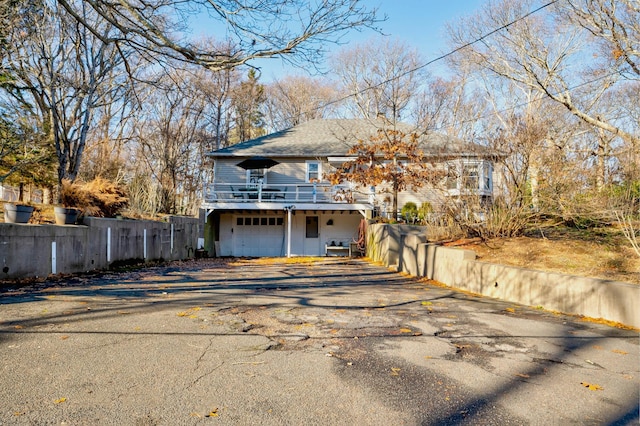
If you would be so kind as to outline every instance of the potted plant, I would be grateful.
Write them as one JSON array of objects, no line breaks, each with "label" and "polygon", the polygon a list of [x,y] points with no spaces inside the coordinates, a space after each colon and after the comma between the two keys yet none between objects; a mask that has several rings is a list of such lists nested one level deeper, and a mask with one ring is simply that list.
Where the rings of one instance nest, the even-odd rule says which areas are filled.
[{"label": "potted plant", "polygon": [[55,223],[59,225],[67,225],[74,224],[77,222],[81,209],[78,207],[86,203],[86,196],[80,191],[76,185],[67,180],[62,181],[60,193],[60,199],[62,206],[55,206],[54,209]]}]

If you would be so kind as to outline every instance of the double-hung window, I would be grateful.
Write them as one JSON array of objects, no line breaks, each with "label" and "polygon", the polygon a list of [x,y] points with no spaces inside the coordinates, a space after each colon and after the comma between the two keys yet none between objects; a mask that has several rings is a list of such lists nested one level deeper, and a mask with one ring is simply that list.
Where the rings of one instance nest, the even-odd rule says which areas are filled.
[{"label": "double-hung window", "polygon": [[492,188],[492,166],[490,162],[482,160],[462,160],[464,161],[451,162],[447,164],[446,188],[451,195],[461,195],[465,194],[470,195],[474,194],[485,195],[490,195]]},{"label": "double-hung window", "polygon": [[306,182],[313,182],[320,181],[322,176],[321,161],[306,161]]}]

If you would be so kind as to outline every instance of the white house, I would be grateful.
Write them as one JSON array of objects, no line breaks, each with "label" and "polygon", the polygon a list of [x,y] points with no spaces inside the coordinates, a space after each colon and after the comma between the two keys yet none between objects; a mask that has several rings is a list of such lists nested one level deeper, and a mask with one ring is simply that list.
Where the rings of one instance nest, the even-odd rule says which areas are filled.
[{"label": "white house", "polygon": [[[360,230],[360,221],[390,209],[388,188],[382,186],[365,188],[346,183],[332,185],[323,177],[349,160],[348,152],[357,140],[364,140],[377,133],[379,129],[397,129],[409,134],[414,131],[409,125],[400,123],[393,124],[381,119],[373,121],[360,119],[327,119],[310,121],[294,127],[206,154],[213,160],[213,182],[205,186],[203,208],[206,214],[205,246],[211,256],[312,256],[350,253],[356,246],[352,243],[362,237]],[[465,194],[476,195],[490,200],[492,196],[492,175],[493,165],[489,151],[477,145],[438,134],[420,135],[420,147],[430,159],[440,164],[447,172],[440,188],[431,188],[415,192],[407,191],[398,195],[398,207],[411,200],[417,204],[428,201],[437,206],[436,196],[459,197]]]}]

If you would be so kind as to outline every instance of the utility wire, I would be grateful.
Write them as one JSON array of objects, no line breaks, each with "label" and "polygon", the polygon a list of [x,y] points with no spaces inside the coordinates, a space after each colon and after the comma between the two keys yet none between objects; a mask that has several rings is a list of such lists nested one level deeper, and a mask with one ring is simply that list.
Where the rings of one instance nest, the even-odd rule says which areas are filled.
[{"label": "utility wire", "polygon": [[557,0],[553,0],[549,2],[506,24],[489,32],[474,40],[456,48],[419,66],[406,71],[399,75],[386,80],[358,91],[329,102],[320,107],[315,108],[309,111],[310,112],[335,104],[340,103],[348,99],[357,95],[384,85],[438,62],[468,47],[480,42],[496,33],[501,31],[556,3],[559,1]]}]

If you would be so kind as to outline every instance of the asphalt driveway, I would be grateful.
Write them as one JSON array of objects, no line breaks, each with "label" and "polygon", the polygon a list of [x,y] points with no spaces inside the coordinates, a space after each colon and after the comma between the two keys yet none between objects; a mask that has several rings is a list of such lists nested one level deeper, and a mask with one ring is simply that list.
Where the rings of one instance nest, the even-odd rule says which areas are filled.
[{"label": "asphalt driveway", "polygon": [[235,425],[310,425],[605,424],[638,424],[640,386],[639,333],[463,293],[401,275],[357,259],[328,258],[311,262],[288,263],[286,259],[248,260],[202,260],[123,273],[69,278],[0,292],[0,424]]}]

